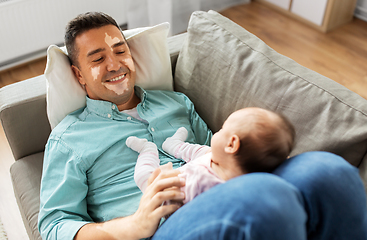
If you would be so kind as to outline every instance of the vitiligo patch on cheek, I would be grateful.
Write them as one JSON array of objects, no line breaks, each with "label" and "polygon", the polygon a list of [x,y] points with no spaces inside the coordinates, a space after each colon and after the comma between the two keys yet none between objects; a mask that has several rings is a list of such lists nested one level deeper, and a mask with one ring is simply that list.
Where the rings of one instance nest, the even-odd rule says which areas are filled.
[{"label": "vitiligo patch on cheek", "polygon": [[130,70],[131,71],[135,72],[135,66],[133,62],[132,58],[126,58],[124,61],[125,64]]},{"label": "vitiligo patch on cheek", "polygon": [[113,45],[121,41],[120,40],[118,37],[116,37],[112,38],[111,36],[106,33],[105,34],[105,41],[107,45],[108,45],[111,49]]},{"label": "vitiligo patch on cheek", "polygon": [[92,68],[91,69],[91,73],[93,77],[94,82],[98,77],[100,73],[100,66]]}]

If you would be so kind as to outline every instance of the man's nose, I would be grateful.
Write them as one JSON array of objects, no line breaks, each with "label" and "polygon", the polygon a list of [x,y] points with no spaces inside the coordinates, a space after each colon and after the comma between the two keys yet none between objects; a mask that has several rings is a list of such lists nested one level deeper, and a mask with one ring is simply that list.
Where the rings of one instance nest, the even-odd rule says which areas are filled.
[{"label": "man's nose", "polygon": [[106,61],[107,59],[107,70],[110,71],[116,71],[120,69],[121,68],[121,64],[117,57],[113,55],[108,55]]}]

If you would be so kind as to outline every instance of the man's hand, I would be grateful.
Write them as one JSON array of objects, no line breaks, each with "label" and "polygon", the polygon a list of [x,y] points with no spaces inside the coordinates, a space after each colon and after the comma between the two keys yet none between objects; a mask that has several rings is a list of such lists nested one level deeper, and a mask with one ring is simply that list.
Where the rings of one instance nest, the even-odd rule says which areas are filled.
[{"label": "man's hand", "polygon": [[184,193],[179,189],[185,185],[185,179],[178,177],[181,171],[172,169],[172,163],[168,163],[160,168],[155,170],[151,175],[148,181],[148,186],[141,199],[139,207],[136,213],[132,217],[138,232],[142,233],[143,237],[148,237],[154,234],[157,228],[161,218],[176,211],[180,207],[176,204],[162,205],[163,202],[169,202],[169,200],[182,201],[185,197]]},{"label": "man's hand", "polygon": [[184,193],[179,189],[185,185],[185,179],[178,177],[181,171],[172,169],[172,163],[169,163],[154,171],[151,175],[148,181],[148,185],[145,192],[142,196],[138,210],[132,215],[127,217],[115,219],[101,223],[92,223],[84,225],[78,232],[74,239],[76,240],[83,239],[115,239],[136,240],[149,237],[155,233],[161,218],[176,211],[179,207],[178,205],[174,204],[166,205],[162,205],[163,202],[171,200],[181,201],[185,198]]}]

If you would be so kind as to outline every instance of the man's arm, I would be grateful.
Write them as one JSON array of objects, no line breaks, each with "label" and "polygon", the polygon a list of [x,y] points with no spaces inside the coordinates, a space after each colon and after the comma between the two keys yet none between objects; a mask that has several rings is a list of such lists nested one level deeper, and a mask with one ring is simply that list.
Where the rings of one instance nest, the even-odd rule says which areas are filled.
[{"label": "man's arm", "polygon": [[101,223],[92,223],[84,225],[78,232],[75,237],[74,240],[93,239],[127,239],[136,240],[149,237],[153,235],[157,228],[161,218],[176,211],[180,206],[174,204],[170,205],[162,205],[162,202],[170,200],[177,200],[181,201],[185,198],[184,193],[180,191],[180,187],[184,187],[184,179],[178,177],[179,172],[178,170],[162,171],[158,168],[153,172],[148,181],[148,186],[145,193],[142,196],[138,210],[132,215],[124,218],[120,218]]},{"label": "man's arm", "polygon": [[40,209],[38,223],[40,233],[43,239],[72,239],[80,227],[92,221],[91,217],[88,215],[87,208],[86,197],[88,190],[87,178],[83,169],[83,163],[78,160],[70,149],[65,144],[61,144],[56,141],[51,139],[47,143],[45,151],[41,185],[40,200]]}]

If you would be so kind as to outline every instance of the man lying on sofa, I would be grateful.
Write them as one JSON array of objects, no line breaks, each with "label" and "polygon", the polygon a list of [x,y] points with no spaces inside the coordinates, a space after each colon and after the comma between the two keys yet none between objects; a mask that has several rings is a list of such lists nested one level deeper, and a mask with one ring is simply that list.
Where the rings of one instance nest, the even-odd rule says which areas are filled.
[{"label": "man lying on sofa", "polygon": [[[87,92],[87,106],[67,116],[52,132],[46,145],[40,198],[39,229],[43,239],[138,239],[150,237],[154,234],[153,239],[277,239],[281,240],[324,239],[365,239],[367,222],[364,189],[357,170],[338,156],[323,152],[312,152],[301,154],[288,160],[272,174],[264,173],[247,174],[217,186],[198,197],[175,212],[178,208],[175,204],[161,205],[164,201],[185,199],[180,189],[185,183],[177,170],[164,171],[156,170],[152,175],[145,193],[141,193],[133,178],[137,154],[124,145],[127,138],[132,135],[154,142],[160,150],[161,166],[172,161],[174,168],[181,165],[181,160],[170,157],[161,150],[162,142],[181,126],[189,130],[188,142],[208,144],[212,135],[210,131],[195,111],[192,102],[181,93],[165,91],[149,91],[135,86],[135,69],[128,45],[116,22],[104,13],[85,13],[72,20],[67,27],[65,41],[74,74]],[[162,217],[174,212],[174,214],[157,229]],[[339,179],[332,178],[334,174],[343,174]],[[303,164],[307,159],[307,169]]]}]

